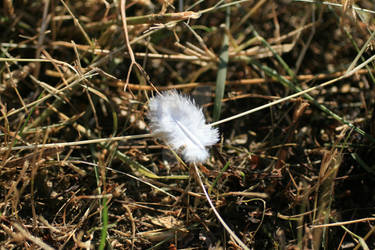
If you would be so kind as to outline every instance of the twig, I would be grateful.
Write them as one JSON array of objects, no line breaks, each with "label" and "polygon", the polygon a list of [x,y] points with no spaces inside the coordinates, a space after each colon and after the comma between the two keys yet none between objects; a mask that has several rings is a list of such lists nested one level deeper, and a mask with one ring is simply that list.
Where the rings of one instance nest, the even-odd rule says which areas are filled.
[{"label": "twig", "polygon": [[20,226],[19,224],[15,223],[13,223],[13,225],[20,233],[23,236],[27,239],[29,240],[43,249],[48,250],[52,250],[55,249],[51,247],[45,243],[40,239],[32,235],[27,231]]}]

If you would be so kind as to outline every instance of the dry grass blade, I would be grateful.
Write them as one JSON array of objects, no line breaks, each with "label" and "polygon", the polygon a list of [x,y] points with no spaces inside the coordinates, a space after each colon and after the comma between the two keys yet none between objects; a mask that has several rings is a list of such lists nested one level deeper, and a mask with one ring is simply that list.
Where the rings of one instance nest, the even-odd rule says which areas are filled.
[{"label": "dry grass blade", "polygon": [[127,24],[126,13],[125,8],[126,4],[126,0],[121,0],[120,6],[121,10],[121,14],[123,27],[125,40],[126,46],[131,59],[131,64],[130,64],[126,79],[126,81],[124,87],[124,91],[126,91],[127,85],[129,82],[130,74],[134,65],[138,66],[137,62],[136,62],[132,48],[131,49],[129,38]]},{"label": "dry grass blade", "polygon": [[75,16],[69,7],[65,2],[64,0],[60,0],[60,1],[64,6],[71,16],[73,18],[75,25],[77,25],[79,29],[85,38],[87,43],[92,47],[94,46],[94,45],[91,40],[87,33],[84,29],[80,22]]},{"label": "dry grass blade", "polygon": [[[335,151],[333,152],[327,152],[324,154],[320,169],[318,184],[316,192],[315,206],[316,212],[313,221],[314,224],[324,224],[328,222],[331,212],[332,196],[334,189],[335,179],[342,161],[342,157],[340,152]],[[313,237],[313,241],[314,249],[318,249],[321,247],[326,248],[328,243],[328,232],[326,228],[315,228],[312,233]]]},{"label": "dry grass blade", "polygon": [[[339,3],[330,2],[326,1],[320,2],[312,0],[294,0],[297,2],[305,2],[309,3],[322,4],[337,7],[344,8],[344,5]],[[351,6],[354,10],[368,13],[373,14],[375,14],[375,11],[369,9],[361,8],[360,8],[356,6]]]},{"label": "dry grass blade", "polygon": [[149,24],[161,24],[159,23],[165,24],[172,21],[181,21],[189,19],[196,19],[200,17],[200,14],[192,11],[188,11],[184,12],[176,13],[154,14],[144,16],[128,17],[127,16],[126,21],[128,25]]},{"label": "dry grass blade", "polygon": [[91,144],[95,144],[108,142],[121,141],[125,141],[135,139],[139,139],[152,137],[152,135],[150,134],[143,134],[141,135],[136,135],[124,136],[107,138],[95,139],[86,140],[71,142],[54,143],[48,144],[39,144],[23,146],[13,146],[9,148],[0,148],[0,152],[10,150],[25,150],[30,149],[49,148],[70,147],[75,146]]},{"label": "dry grass blade", "polygon": [[338,222],[325,224],[315,225],[311,225],[310,227],[314,229],[315,228],[319,228],[330,227],[346,225],[362,222],[375,221],[375,218],[361,218],[363,219],[351,220],[352,221]]}]

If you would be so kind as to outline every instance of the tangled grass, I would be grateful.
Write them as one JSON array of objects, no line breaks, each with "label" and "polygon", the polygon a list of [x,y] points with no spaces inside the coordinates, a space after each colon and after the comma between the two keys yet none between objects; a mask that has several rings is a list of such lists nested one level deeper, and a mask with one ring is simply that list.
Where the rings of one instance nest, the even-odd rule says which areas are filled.
[{"label": "tangled grass", "polygon": [[[345,1],[341,4],[325,2],[304,1],[212,1],[136,0],[132,1],[86,0],[69,1],[65,0],[23,1],[4,0],[0,6],[0,46],[0,245],[7,249],[92,249],[185,249],[238,249],[241,245],[224,229],[225,225],[248,249],[375,249],[374,143],[375,139],[375,85],[373,57],[374,14],[372,1]],[[207,119],[219,128],[222,139],[211,149],[211,157],[195,171],[162,142],[148,135],[147,104],[150,96],[167,89],[174,89],[192,96],[204,109]],[[197,177],[198,171],[213,203],[224,222],[220,221],[209,205]]]}]

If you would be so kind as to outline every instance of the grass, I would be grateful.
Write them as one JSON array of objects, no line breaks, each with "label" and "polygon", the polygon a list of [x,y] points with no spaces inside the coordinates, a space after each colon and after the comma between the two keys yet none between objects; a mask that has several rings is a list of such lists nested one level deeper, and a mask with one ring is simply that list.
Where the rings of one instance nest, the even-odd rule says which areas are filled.
[{"label": "grass", "polygon": [[[372,1],[345,1],[341,4],[309,1],[116,1],[6,1],[0,5],[0,179],[0,245],[7,249],[25,248],[48,249],[94,248],[105,249],[237,249],[246,247],[252,249],[375,249],[374,145],[375,132],[374,113],[375,95],[373,43],[374,11]],[[195,166],[187,165],[161,141],[150,136],[147,115],[147,102],[151,96],[166,89],[174,89],[193,96],[203,109],[208,121],[220,129],[221,139],[212,149],[209,161]]]}]

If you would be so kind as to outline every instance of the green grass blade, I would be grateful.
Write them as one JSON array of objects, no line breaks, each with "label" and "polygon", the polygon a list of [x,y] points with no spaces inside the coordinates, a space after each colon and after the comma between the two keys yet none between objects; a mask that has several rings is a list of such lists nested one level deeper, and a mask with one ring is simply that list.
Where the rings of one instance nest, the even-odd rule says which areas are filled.
[{"label": "green grass blade", "polygon": [[210,187],[209,187],[208,191],[209,195],[211,193],[213,188],[215,187],[217,183],[220,179],[224,173],[228,168],[230,166],[230,162],[229,160],[221,170],[216,178]]},{"label": "green grass blade", "polygon": [[[214,107],[213,116],[213,120],[215,121],[219,120],[220,117],[222,100],[224,95],[226,78],[227,76],[227,70],[229,55],[229,38],[226,32],[225,31],[224,36],[223,43],[219,58],[220,61],[216,80],[215,100]],[[228,7],[226,11],[226,29],[228,29],[229,31],[230,19],[230,8]]]},{"label": "green grass blade", "polygon": [[103,197],[102,202],[102,207],[103,205],[102,212],[102,223],[101,236],[99,248],[101,250],[105,249],[106,243],[107,234],[108,226],[108,215],[107,198],[105,197]]}]

